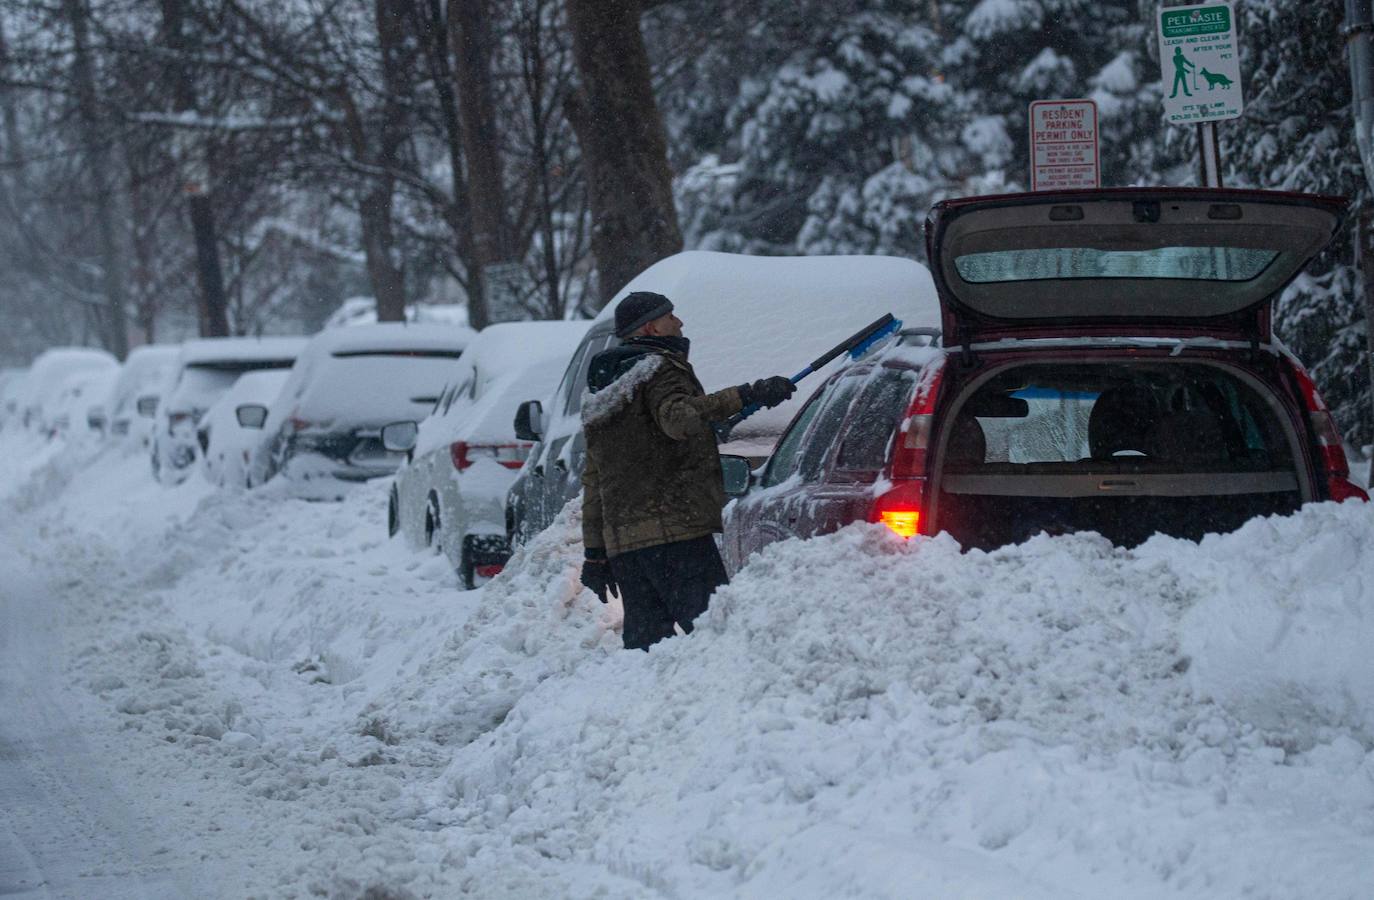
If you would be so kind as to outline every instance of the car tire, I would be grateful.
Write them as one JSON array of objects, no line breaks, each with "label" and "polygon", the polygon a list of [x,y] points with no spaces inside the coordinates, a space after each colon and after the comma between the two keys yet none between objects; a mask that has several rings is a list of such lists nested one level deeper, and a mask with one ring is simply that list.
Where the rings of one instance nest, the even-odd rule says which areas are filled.
[{"label": "car tire", "polygon": [[443,552],[440,543],[440,532],[442,525],[438,499],[435,493],[430,493],[426,502],[425,525],[425,546],[438,552]]},{"label": "car tire", "polygon": [[458,574],[461,587],[465,590],[472,590],[476,588],[475,577],[475,566],[472,560],[470,551],[466,546],[462,549]]},{"label": "car tire", "polygon": [[398,494],[396,488],[393,486],[389,494],[387,520],[388,537],[394,537],[400,529]]}]

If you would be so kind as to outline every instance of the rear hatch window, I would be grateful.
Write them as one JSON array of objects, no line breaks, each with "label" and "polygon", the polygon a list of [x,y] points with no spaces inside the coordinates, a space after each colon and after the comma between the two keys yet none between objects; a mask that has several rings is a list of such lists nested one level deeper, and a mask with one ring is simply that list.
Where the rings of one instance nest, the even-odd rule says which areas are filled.
[{"label": "rear hatch window", "polygon": [[947,345],[1014,337],[1070,335],[1086,330],[1145,336],[1153,334],[1205,335],[1238,340],[1269,340],[1268,304],[1330,240],[1340,222],[1346,202],[1337,198],[1267,192],[1175,189],[1126,189],[1085,192],[1045,193],[949,201],[936,205],[929,228],[930,250],[945,321]]},{"label": "rear hatch window", "polygon": [[1022,365],[999,373],[972,392],[950,416],[939,471],[941,515],[947,529],[963,528],[966,537],[996,533],[994,544],[1029,537],[1038,523],[1050,530],[1093,530],[1130,544],[1157,532],[1196,537],[1208,532],[1230,530],[1254,515],[1290,511],[1301,502],[1302,487],[1294,442],[1276,398],[1221,366],[1191,363]]}]

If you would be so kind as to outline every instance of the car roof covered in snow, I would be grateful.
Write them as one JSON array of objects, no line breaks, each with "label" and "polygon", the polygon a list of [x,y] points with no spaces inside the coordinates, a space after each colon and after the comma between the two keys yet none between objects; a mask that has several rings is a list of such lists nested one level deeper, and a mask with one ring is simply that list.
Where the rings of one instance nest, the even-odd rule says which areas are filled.
[{"label": "car roof covered in snow", "polygon": [[[887,256],[818,256],[764,257],[706,251],[687,251],[661,260],[632,279],[597,316],[597,323],[613,321],[615,305],[632,291],[649,290],[668,296],[684,324],[684,336],[692,340],[690,358],[699,379],[708,392],[774,375],[791,376],[843,340],[889,311],[908,327],[939,328],[942,317],[931,272],[916,260]],[[787,403],[755,415],[736,432],[742,437],[751,433],[778,434],[784,429],[819,378],[813,378]]]},{"label": "car roof covered in snow", "polygon": [[233,337],[229,338],[211,338],[188,341],[182,345],[178,366],[214,365],[224,363],[293,359],[298,356],[307,343],[304,337]]},{"label": "car roof covered in snow", "polygon": [[312,356],[394,351],[398,352],[453,351],[462,352],[478,333],[467,327],[443,324],[389,322],[354,325],[322,331],[310,339],[306,352]]},{"label": "car roof covered in snow", "polygon": [[133,402],[135,395],[153,387],[159,382],[171,376],[182,350],[181,345],[145,345],[133,349],[121,368],[110,399],[113,410],[117,411]]},{"label": "car roof covered in snow", "polygon": [[449,384],[460,391],[447,408],[438,410],[421,423],[416,450],[417,455],[440,443],[446,443],[462,436],[477,436],[513,440],[515,407],[525,400],[545,398],[553,392],[569,360],[591,324],[589,320],[500,323],[491,325],[479,333],[467,350]]},{"label": "car roof covered in snow", "polygon": [[334,328],[317,334],[303,351],[277,401],[273,403],[265,431],[273,433],[288,416],[302,415],[324,428],[351,424],[384,425],[391,421],[421,420],[430,412],[438,396],[457,370],[458,357],[477,333],[470,329],[448,325],[381,323]]},{"label": "car roof covered in snow", "polygon": [[68,376],[78,372],[104,370],[115,371],[119,365],[118,361],[106,351],[92,348],[63,347],[45,350],[36,357],[20,389],[20,402],[26,406],[40,405],[55,400]]}]

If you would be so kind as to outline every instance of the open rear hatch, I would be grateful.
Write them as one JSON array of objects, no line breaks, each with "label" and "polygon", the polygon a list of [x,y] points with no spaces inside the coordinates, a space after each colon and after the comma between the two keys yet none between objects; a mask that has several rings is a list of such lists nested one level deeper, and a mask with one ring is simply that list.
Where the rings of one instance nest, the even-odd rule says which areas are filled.
[{"label": "open rear hatch", "polygon": [[1082,336],[1204,337],[1262,343],[1270,339],[1270,303],[1328,243],[1339,225],[1347,203],[1342,198],[1249,190],[1138,188],[1034,193],[943,201],[934,207],[927,225],[928,250],[942,306],[947,347],[1014,338],[1052,338]]}]

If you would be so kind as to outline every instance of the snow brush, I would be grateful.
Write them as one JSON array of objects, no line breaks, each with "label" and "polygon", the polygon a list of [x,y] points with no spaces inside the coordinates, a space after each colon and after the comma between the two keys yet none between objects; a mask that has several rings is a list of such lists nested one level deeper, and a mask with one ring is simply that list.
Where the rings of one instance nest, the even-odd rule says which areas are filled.
[{"label": "snow brush", "polygon": [[[858,359],[879,341],[901,329],[902,322],[889,313],[868,325],[819,357],[789,379],[794,384],[823,367],[841,354],[848,353],[852,359]],[[751,404],[716,426],[722,442],[728,439],[731,432],[738,424],[761,409],[759,404]]]}]

